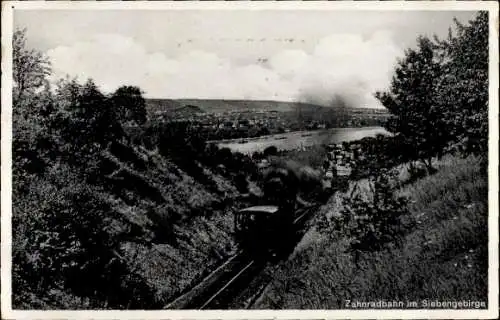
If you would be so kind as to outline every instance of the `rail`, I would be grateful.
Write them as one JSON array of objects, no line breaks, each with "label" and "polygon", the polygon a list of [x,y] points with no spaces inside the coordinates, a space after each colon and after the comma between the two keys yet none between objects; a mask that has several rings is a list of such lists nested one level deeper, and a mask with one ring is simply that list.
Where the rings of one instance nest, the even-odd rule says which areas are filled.
[{"label": "rail", "polygon": [[220,289],[205,302],[199,309],[202,310],[204,309],[215,299],[225,290],[232,284],[248,269],[255,263],[255,260],[253,260],[245,266],[233,277]]},{"label": "rail", "polygon": [[208,289],[208,287],[212,286],[218,282],[218,281],[224,273],[228,272],[228,269],[231,269],[232,264],[236,264],[241,257],[243,256],[243,252],[240,250],[227,260],[221,265],[213,271],[190,290],[186,293],[177,298],[166,306],[165,309],[184,309],[188,307],[194,299],[200,295],[204,294]]},{"label": "rail", "polygon": [[[263,267],[267,263],[263,261],[258,262],[249,256],[241,250],[212,272],[188,292],[176,299],[165,307],[167,309],[193,309],[202,310],[214,305],[221,304],[220,300],[225,292],[234,285],[239,279],[244,278],[245,274],[249,273],[253,270],[259,272],[259,267]],[[314,209],[318,208],[318,205],[310,205],[297,210],[298,216],[294,219],[293,224],[297,224],[305,219]]]}]

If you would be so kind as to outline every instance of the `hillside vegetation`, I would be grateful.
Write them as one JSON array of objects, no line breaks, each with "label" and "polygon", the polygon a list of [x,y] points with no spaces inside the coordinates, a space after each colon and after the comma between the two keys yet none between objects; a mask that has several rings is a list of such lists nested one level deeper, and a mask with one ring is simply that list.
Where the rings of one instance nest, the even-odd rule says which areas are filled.
[{"label": "hillside vegetation", "polygon": [[[144,100],[140,88],[124,86],[105,96],[91,80],[82,85],[71,79],[63,79],[53,89],[46,79],[50,72],[50,64],[40,52],[25,48],[25,31],[17,30],[14,37],[13,154],[13,308],[160,308],[217,266],[235,251],[232,234],[233,222],[231,212],[238,204],[237,197],[248,188],[248,181],[236,174],[244,170],[252,171],[251,163],[243,166],[244,159],[214,149],[206,150],[204,144],[186,132],[186,127],[165,127],[159,133],[143,132],[143,125],[147,120]],[[132,126],[138,129],[131,134],[123,129]]]},{"label": "hillside vegetation", "polygon": [[[176,158],[134,143],[125,135],[118,140],[101,144],[92,141],[87,133],[78,137],[83,145],[53,140],[65,137],[52,131],[29,132],[20,127],[33,128],[33,123],[23,123],[19,115],[15,124],[14,156],[17,160],[14,176],[13,212],[14,258],[14,307],[91,308],[160,307],[232,253],[232,217],[227,211],[231,202],[238,193],[232,181],[216,173],[202,173],[211,169],[199,164],[192,164],[201,174],[197,176],[192,171],[187,172],[185,160],[180,168]],[[46,147],[33,150],[24,149],[23,144],[34,140]],[[39,153],[27,158],[24,152]],[[54,102],[62,103],[56,95]],[[31,133],[36,137],[24,137]],[[88,99],[84,94],[79,99]]]},{"label": "hillside vegetation", "polygon": [[[456,301],[465,300],[487,301],[487,272],[488,268],[487,249],[488,188],[486,178],[479,171],[479,161],[475,158],[461,159],[453,157],[447,157],[435,164],[439,172],[408,185],[398,190],[398,194],[411,196],[409,218],[415,221],[415,229],[404,236],[399,245],[390,245],[386,249],[355,252],[350,248],[351,238],[330,228],[322,229],[321,222],[305,236],[303,242],[299,244],[293,257],[282,266],[261,299],[253,308],[260,309],[286,309],[290,308],[311,309],[346,309],[346,300],[373,301],[412,301],[452,299]],[[322,215],[339,216],[342,210],[342,196],[338,195],[322,208]],[[402,176],[408,176],[407,172],[402,172]]]},{"label": "hillside vegetation", "polygon": [[[363,179],[352,183],[346,194],[337,193],[319,214],[314,226],[296,249],[295,253],[280,269],[255,308],[300,308],[325,309],[352,308],[351,302],[364,302],[367,309],[366,302],[416,301],[415,308],[455,308],[470,309],[487,307],[488,275],[488,12],[480,12],[467,24],[455,23],[455,30],[450,29],[447,39],[418,37],[416,47],[407,50],[396,66],[390,88],[384,92],[377,92],[376,96],[392,115],[384,127],[395,136],[387,141],[378,140],[362,167],[355,176]],[[435,302],[453,301],[462,305],[441,305]],[[470,301],[478,302],[472,305],[466,305]]]}]

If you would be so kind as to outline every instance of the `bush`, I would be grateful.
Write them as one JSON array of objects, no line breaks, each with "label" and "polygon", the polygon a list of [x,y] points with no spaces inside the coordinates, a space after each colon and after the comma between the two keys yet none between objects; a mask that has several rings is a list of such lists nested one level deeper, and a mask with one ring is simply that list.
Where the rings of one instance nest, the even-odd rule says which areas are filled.
[{"label": "bush", "polygon": [[359,192],[355,193],[356,189],[353,189],[351,193],[345,196],[342,201],[343,208],[341,209],[339,217],[335,218],[328,224],[323,224],[323,231],[327,230],[332,235],[339,231],[343,236],[350,238],[350,249],[356,251],[370,251],[379,250],[389,243],[399,245],[401,238],[413,225],[412,219],[409,214],[408,206],[409,202],[408,198],[403,196],[394,196],[395,188],[397,184],[396,175],[396,171],[391,171],[383,170],[380,175],[373,179],[369,182],[371,191],[369,194]]}]

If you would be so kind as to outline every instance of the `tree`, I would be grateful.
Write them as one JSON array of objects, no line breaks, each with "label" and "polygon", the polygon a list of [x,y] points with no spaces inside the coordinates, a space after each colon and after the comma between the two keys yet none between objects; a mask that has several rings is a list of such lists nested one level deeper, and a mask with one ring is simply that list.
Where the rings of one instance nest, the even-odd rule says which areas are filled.
[{"label": "tree", "polygon": [[388,130],[397,134],[403,142],[402,150],[406,150],[408,159],[421,159],[429,170],[432,166],[432,157],[447,151],[459,151],[465,156],[472,154],[481,155],[485,163],[487,157],[488,137],[488,66],[488,26],[488,12],[480,12],[466,26],[455,19],[455,35],[450,27],[447,39],[441,41],[436,35],[433,41],[425,37],[419,37],[417,50],[411,49],[407,50],[404,58],[398,62],[390,89],[386,92],[377,92],[376,96],[392,115],[386,125]]},{"label": "tree", "polygon": [[445,74],[439,83],[443,106],[446,111],[445,119],[450,132],[455,138],[452,142],[451,147],[460,150],[466,155],[473,153],[477,155],[487,153],[488,141],[488,101],[489,97],[488,90],[489,86],[488,77],[488,39],[489,35],[488,28],[488,12],[479,12],[475,18],[465,26],[455,19],[456,33],[455,35],[450,28],[448,38],[443,41],[436,39],[441,53],[445,58],[443,67]]},{"label": "tree", "polygon": [[42,53],[36,50],[26,48],[26,44],[27,40],[26,35],[26,29],[17,29],[13,35],[13,71],[14,89],[13,96],[16,101],[20,99],[22,95],[28,92],[32,92],[40,88],[44,85],[44,81],[47,75],[49,75],[51,71],[50,64],[46,56]]},{"label": "tree", "polygon": [[46,57],[39,51],[26,48],[26,29],[17,29],[13,35],[13,78],[14,82],[13,89],[13,139],[12,143],[13,155],[13,170],[14,178],[18,183],[14,185],[15,188],[24,184],[22,182],[27,175],[43,171],[47,162],[47,156],[53,146],[49,133],[46,127],[49,116],[54,107],[52,96],[46,77],[50,72],[50,65]]},{"label": "tree", "polygon": [[432,157],[441,153],[449,138],[438,88],[442,70],[442,57],[435,53],[435,45],[429,38],[419,36],[417,48],[407,50],[404,58],[399,61],[392,80],[390,89],[386,92],[377,92],[376,97],[389,111],[392,115],[386,124],[386,129],[400,137],[410,148],[402,148],[408,153],[407,158],[413,160],[421,160],[428,169],[432,169]]},{"label": "tree", "polygon": [[147,114],[145,104],[145,99],[143,98],[141,89],[137,87],[133,86],[121,86],[114,92],[111,99],[112,99],[113,106],[117,109],[117,113],[121,121],[125,122],[128,121],[132,121],[138,124],[144,124],[147,119]]},{"label": "tree", "polygon": [[56,95],[56,99],[60,106],[56,126],[60,133],[68,153],[77,163],[87,163],[88,158],[94,158],[95,153],[103,149],[111,141],[121,138],[124,134],[115,111],[112,107],[109,99],[102,93],[90,78],[84,85],[80,85],[74,80],[61,82]]}]

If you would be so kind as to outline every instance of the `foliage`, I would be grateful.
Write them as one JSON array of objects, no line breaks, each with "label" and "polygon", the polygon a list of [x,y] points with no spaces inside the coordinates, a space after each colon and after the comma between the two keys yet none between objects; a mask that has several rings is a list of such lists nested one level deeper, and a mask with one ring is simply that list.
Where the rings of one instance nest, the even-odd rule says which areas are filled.
[{"label": "foliage", "polygon": [[13,71],[14,91],[13,96],[15,101],[20,99],[25,93],[32,93],[43,86],[45,81],[45,77],[51,72],[50,64],[46,56],[42,53],[36,50],[26,48],[27,37],[26,36],[26,29],[17,29],[13,35]]},{"label": "foliage", "polygon": [[440,57],[435,54],[433,43],[427,37],[418,37],[418,49],[408,49],[404,58],[400,61],[396,69],[389,92],[377,92],[376,96],[392,115],[386,125],[386,129],[401,136],[402,142],[413,148],[405,148],[407,158],[412,160],[421,159],[428,168],[432,167],[431,158],[437,155],[445,146],[449,139],[442,115],[443,111],[439,106],[439,97],[436,93],[439,79],[441,75],[441,64]]},{"label": "foliage", "polygon": [[457,31],[454,35],[450,27],[448,39],[442,40],[435,36],[433,41],[426,37],[419,37],[417,48],[407,50],[404,58],[400,60],[395,70],[390,89],[385,92],[377,92],[376,96],[392,115],[386,125],[387,129],[402,137],[402,150],[407,160],[421,160],[428,169],[432,169],[432,157],[440,156],[446,151],[459,151],[465,155],[486,153],[488,136],[488,12],[479,12],[475,19],[464,25],[455,20]]},{"label": "foliage", "polygon": [[[40,68],[16,67],[17,77],[27,79],[21,93],[14,97],[13,112],[13,304],[15,308],[94,308],[161,308],[169,298],[185,289],[232,251],[231,220],[226,210],[237,193],[248,190],[247,176],[256,169],[249,157],[220,150],[215,146],[206,144],[197,127],[184,123],[147,127],[142,91],[138,87],[125,86],[108,95],[103,93],[92,80],[82,83],[70,78],[63,79],[51,87]],[[15,54],[33,55],[30,60],[43,64],[42,54],[22,48],[26,42],[23,37]],[[228,168],[222,177],[211,172],[221,164]],[[159,247],[164,254],[158,255]]]},{"label": "foliage", "polygon": [[[296,249],[295,254],[272,274],[272,280],[262,296],[252,308],[259,309],[334,309],[345,308],[346,299],[355,300],[362,296],[364,301],[424,300],[441,300],[443,296],[455,301],[468,300],[486,301],[488,292],[488,185],[484,176],[479,173],[478,159],[471,157],[465,159],[455,156],[446,155],[436,162],[435,167],[440,170],[434,175],[426,177],[404,187],[396,193],[411,195],[412,202],[409,206],[411,214],[415,217],[417,225],[403,240],[401,247],[390,246],[386,249],[360,253],[357,266],[353,257],[356,253],[346,249],[350,246],[350,241],[341,235],[335,240],[312,231]],[[340,198],[338,202],[330,202],[325,212],[338,212],[341,203]]]},{"label": "foliage", "polygon": [[487,152],[488,142],[488,101],[489,97],[488,64],[488,39],[489,35],[488,24],[488,12],[479,12],[476,18],[465,25],[455,19],[456,31],[455,35],[450,31],[447,39],[443,41],[437,41],[442,54],[446,57],[443,67],[446,72],[440,80],[440,87],[443,105],[446,109],[445,118],[447,122],[447,127],[456,139],[452,143],[450,148],[460,151],[466,155],[471,154],[479,155]]},{"label": "foliage", "polygon": [[47,59],[35,50],[26,49],[25,30],[17,30],[14,35],[14,75],[15,82],[13,108],[13,271],[14,306],[33,301],[33,296],[40,297],[50,306],[68,307],[63,297],[78,297],[91,300],[85,303],[87,307],[151,307],[154,302],[150,288],[140,276],[134,272],[120,256],[120,240],[127,228],[123,220],[102,197],[103,187],[97,179],[100,167],[100,154],[107,149],[109,141],[125,139],[122,127],[118,121],[112,99],[101,93],[95,84],[90,80],[82,86],[74,80],[61,80],[55,90],[51,89],[46,78],[49,71]]},{"label": "foliage", "polygon": [[[67,165],[60,164],[51,168],[43,177],[37,177],[32,180],[29,192],[14,191],[13,220],[14,236],[13,259],[15,267],[13,271],[14,279],[14,291],[18,293],[26,292],[30,289],[40,296],[45,296],[52,290],[68,290],[77,296],[93,298],[96,302],[89,307],[100,307],[104,304],[114,308],[124,307],[124,303],[135,300],[137,307],[147,307],[149,302],[138,302],[137,298],[151,295],[150,290],[139,283],[135,283],[136,290],[123,282],[125,274],[136,277],[119,255],[119,246],[122,230],[126,229],[121,224],[121,220],[108,204],[101,199],[95,187],[82,183],[83,179]],[[22,299],[22,295],[16,294],[14,299]],[[17,304],[21,301],[13,301]]]},{"label": "foliage", "polygon": [[199,131],[193,123],[186,121],[180,121],[160,124],[156,124],[148,125],[144,131],[142,140],[150,147],[158,146],[160,153],[175,163],[180,168],[185,171],[199,182],[208,186],[215,192],[220,192],[215,185],[212,174],[203,170],[203,166],[213,170],[230,179],[242,191],[246,190],[246,178],[256,178],[257,169],[255,164],[250,157],[238,152],[233,152],[228,148],[219,148],[216,144],[206,143],[203,133]]},{"label": "foliage", "polygon": [[43,171],[53,148],[49,132],[45,129],[47,125],[47,116],[53,109],[52,96],[44,77],[50,73],[50,64],[46,57],[39,51],[26,48],[26,29],[14,31],[13,40],[13,78],[14,82],[13,95],[13,139],[12,143],[13,151],[13,171],[14,177],[24,178],[28,175]]},{"label": "foliage", "polygon": [[395,195],[395,187],[397,183],[395,170],[389,171],[383,170],[380,175],[370,181],[370,193],[366,194],[353,189],[350,194],[344,196],[340,216],[335,218],[328,223],[323,222],[322,227],[324,231],[333,235],[337,232],[350,239],[350,248],[354,250],[369,251],[382,249],[386,244],[393,242],[398,244],[401,238],[411,227],[411,221],[406,221],[408,218],[408,198]]},{"label": "foliage", "polygon": [[109,99],[103,94],[99,90],[93,81],[89,80],[83,85],[78,84],[75,80],[70,81],[63,81],[59,83],[55,99],[60,105],[57,114],[54,115],[54,126],[60,133],[64,150],[71,156],[70,160],[75,164],[88,164],[88,162],[95,158],[95,154],[107,147],[107,142],[124,137],[123,130],[120,124],[117,120],[116,113]]},{"label": "foliage", "polygon": [[145,99],[143,98],[141,89],[137,87],[133,86],[121,86],[113,93],[111,99],[119,119],[123,122],[131,121],[137,123],[135,124],[141,125],[145,123],[147,119],[146,107]]},{"label": "foliage", "polygon": [[13,108],[13,138],[12,142],[13,170],[13,177],[24,178],[28,175],[43,172],[55,146],[52,144],[50,132],[46,130],[48,119],[44,115],[45,110],[51,109],[51,99],[49,94],[44,93],[36,96],[25,94],[21,100],[15,100]]}]

